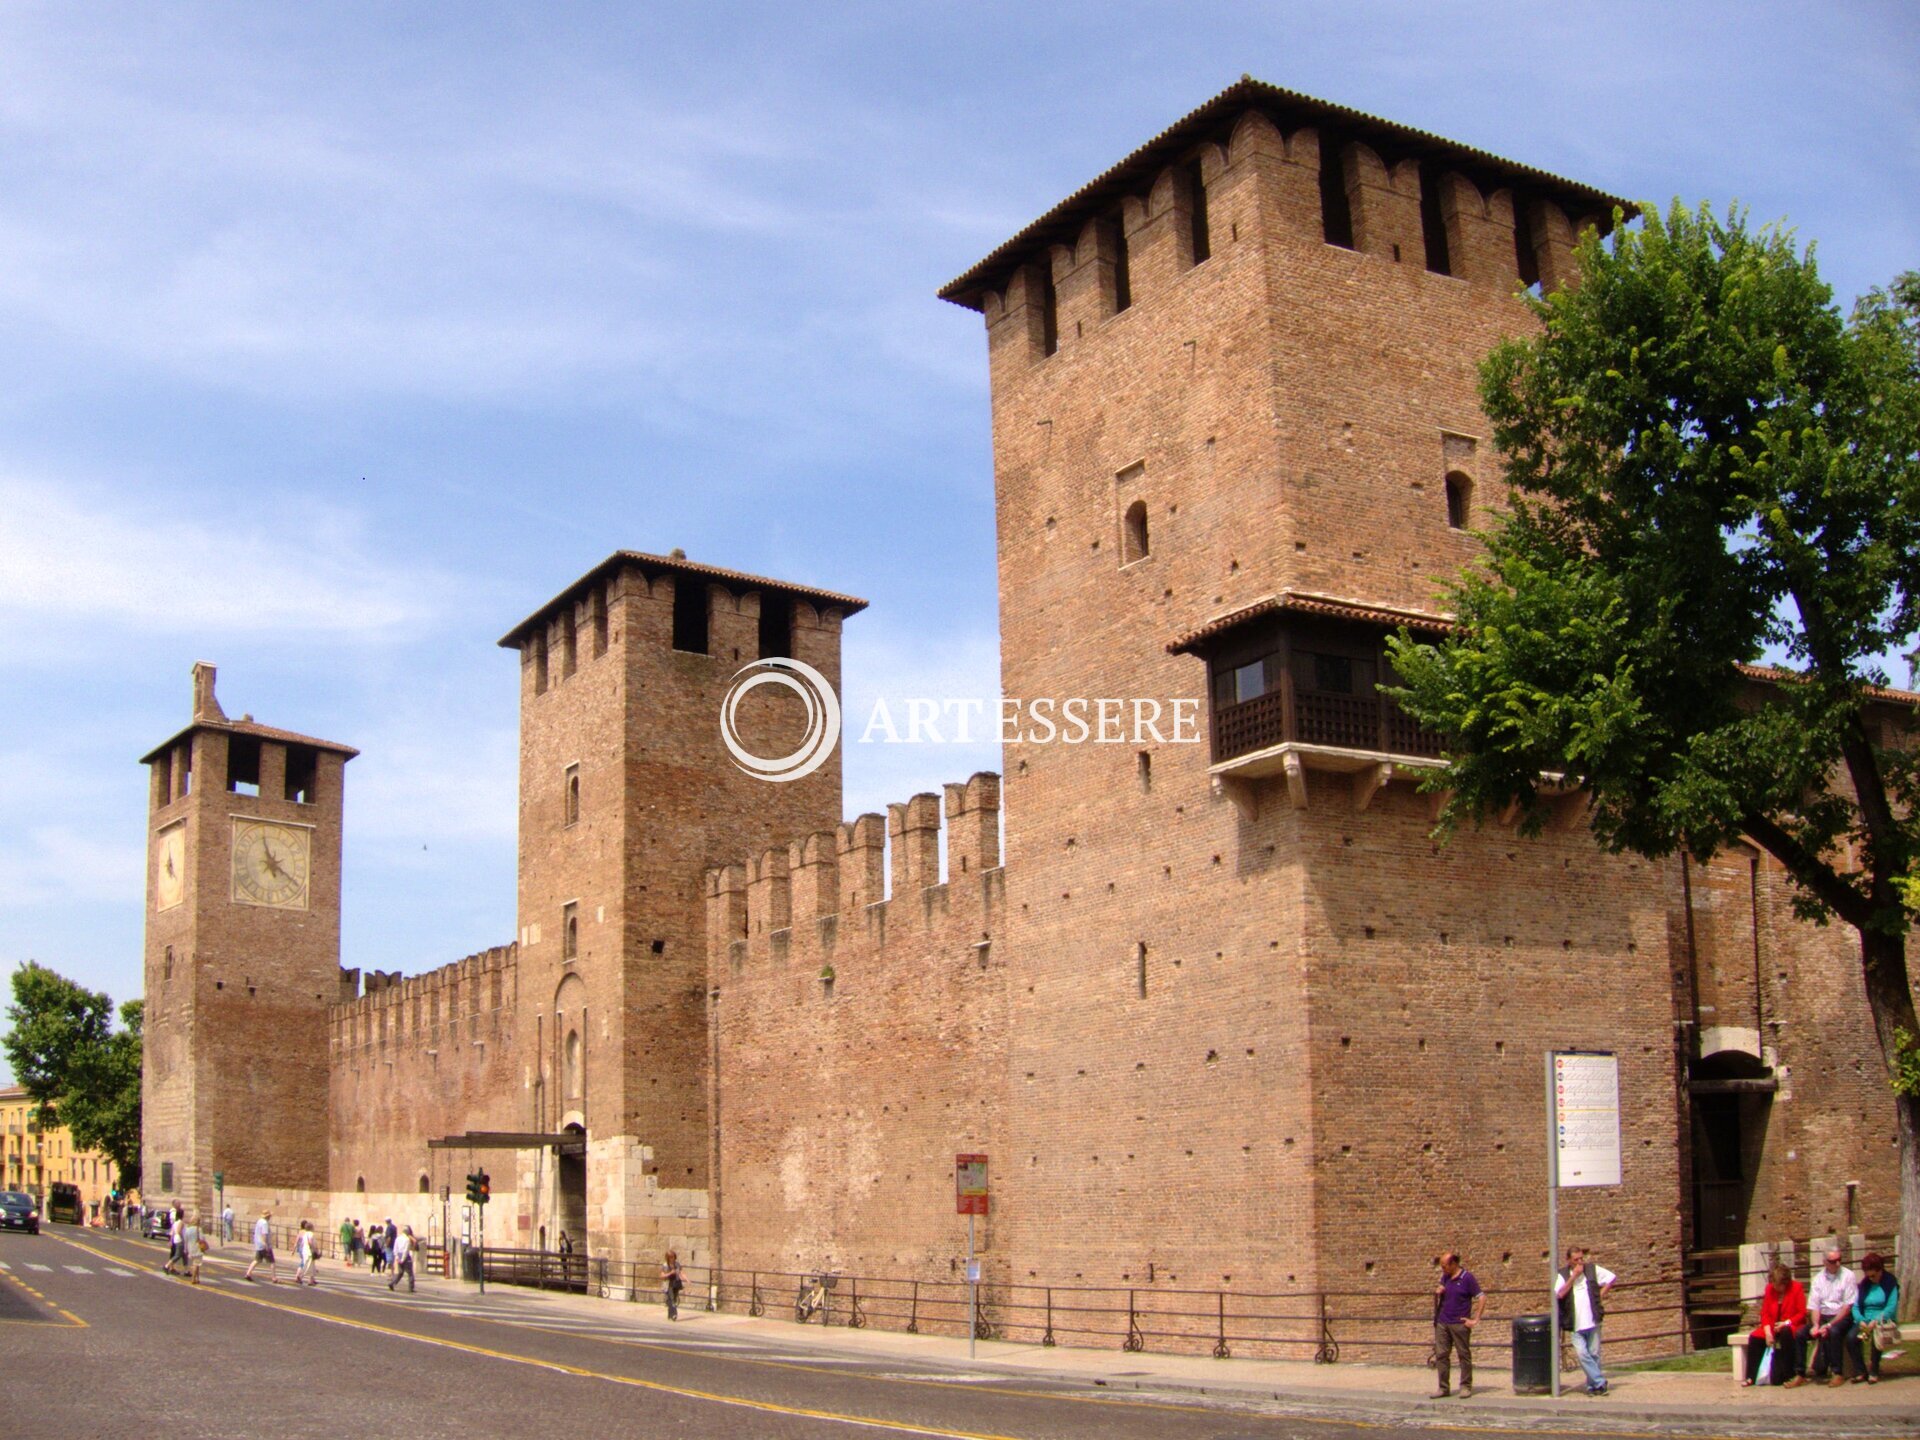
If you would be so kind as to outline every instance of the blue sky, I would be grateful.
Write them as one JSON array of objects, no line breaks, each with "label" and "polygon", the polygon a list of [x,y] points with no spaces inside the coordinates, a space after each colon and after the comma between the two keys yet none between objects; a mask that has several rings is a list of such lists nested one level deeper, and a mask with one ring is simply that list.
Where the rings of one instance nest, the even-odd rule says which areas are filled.
[{"label": "blue sky", "polygon": [[[0,688],[0,972],[33,957],[124,999],[140,989],[145,787],[136,757],[185,722],[191,661],[216,661],[226,708],[361,747],[349,772],[344,961],[417,972],[513,935],[516,664],[493,640],[613,548],[663,550],[869,596],[846,636],[849,714],[878,694],[993,694],[997,663],[984,337],[979,321],[933,292],[1024,223],[1244,72],[1636,197],[1735,200],[1799,227],[1843,301],[1920,260],[1920,23],[1904,4],[902,4],[782,5],[204,4],[63,6],[0,0]],[[849,814],[995,763],[987,750],[852,745],[846,758]]]}]

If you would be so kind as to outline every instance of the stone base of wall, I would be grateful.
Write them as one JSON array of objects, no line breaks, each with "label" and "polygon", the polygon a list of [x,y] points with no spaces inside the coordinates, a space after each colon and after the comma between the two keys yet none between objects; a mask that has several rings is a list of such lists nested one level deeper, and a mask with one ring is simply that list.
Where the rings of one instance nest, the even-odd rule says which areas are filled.
[{"label": "stone base of wall", "polygon": [[711,1263],[709,1193],[704,1189],[662,1188],[653,1172],[654,1149],[630,1136],[589,1141],[587,1163],[588,1254],[638,1266],[639,1285],[649,1289],[654,1281],[651,1270],[669,1249],[675,1250],[684,1266],[704,1266]]}]

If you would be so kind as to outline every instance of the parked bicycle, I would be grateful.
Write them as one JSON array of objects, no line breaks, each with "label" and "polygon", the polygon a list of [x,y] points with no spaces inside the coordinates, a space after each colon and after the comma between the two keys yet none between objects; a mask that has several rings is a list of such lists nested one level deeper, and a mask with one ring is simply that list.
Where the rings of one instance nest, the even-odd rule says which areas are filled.
[{"label": "parked bicycle", "polygon": [[823,1324],[826,1323],[829,1300],[829,1293],[834,1287],[838,1277],[837,1272],[821,1272],[807,1276],[801,1281],[795,1305],[796,1320],[804,1324],[817,1312],[821,1315]]}]

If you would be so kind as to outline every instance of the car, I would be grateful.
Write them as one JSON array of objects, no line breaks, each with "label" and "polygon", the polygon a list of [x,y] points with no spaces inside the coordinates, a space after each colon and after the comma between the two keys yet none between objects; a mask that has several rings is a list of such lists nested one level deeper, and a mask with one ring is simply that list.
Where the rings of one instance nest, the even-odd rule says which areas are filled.
[{"label": "car", "polygon": [[161,1206],[148,1209],[143,1216],[142,1225],[142,1232],[145,1238],[165,1241],[169,1241],[171,1237],[172,1210],[170,1206]]},{"label": "car", "polygon": [[39,1234],[40,1216],[38,1203],[32,1195],[18,1191],[0,1191],[0,1229],[12,1229],[23,1230],[31,1234]]}]

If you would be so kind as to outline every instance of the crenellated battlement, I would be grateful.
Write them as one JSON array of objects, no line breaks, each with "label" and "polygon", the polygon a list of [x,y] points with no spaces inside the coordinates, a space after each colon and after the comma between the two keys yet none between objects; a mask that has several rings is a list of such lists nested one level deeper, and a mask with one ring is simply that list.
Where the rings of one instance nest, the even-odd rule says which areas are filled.
[{"label": "crenellated battlement", "polygon": [[1634,213],[1629,201],[1449,141],[1248,79],[1220,94],[1030,225],[940,292],[944,298],[983,313],[995,361],[1014,354],[1034,363],[1067,348],[1131,306],[1174,289],[1195,266],[1255,239],[1328,246],[1510,293],[1535,282],[1550,290],[1572,279],[1574,238],[1586,227],[1610,228],[1615,207]]},{"label": "crenellated battlement", "polygon": [[[991,942],[992,918],[1003,896],[1000,866],[1000,776],[982,771],[966,781],[945,785],[944,795],[925,792],[888,806],[886,815],[865,814],[706,873],[708,958],[711,977],[737,976],[756,964],[818,958],[823,964],[860,936],[881,949],[927,932],[936,921],[954,919],[956,908],[964,906],[973,948]],[[943,817],[946,861],[942,866]]]},{"label": "crenellated battlement", "polygon": [[518,944],[510,942],[463,958],[423,974],[403,977],[399,972],[340,970],[343,1000],[329,1008],[330,1046],[337,1056],[373,1046],[430,1042],[464,1022],[472,1033],[483,1024],[496,1029],[516,999]]}]

